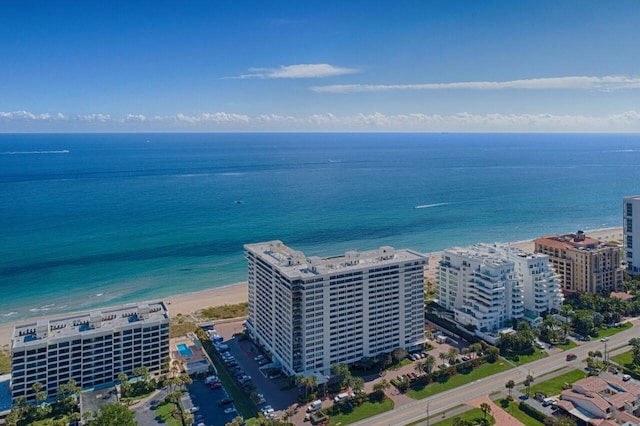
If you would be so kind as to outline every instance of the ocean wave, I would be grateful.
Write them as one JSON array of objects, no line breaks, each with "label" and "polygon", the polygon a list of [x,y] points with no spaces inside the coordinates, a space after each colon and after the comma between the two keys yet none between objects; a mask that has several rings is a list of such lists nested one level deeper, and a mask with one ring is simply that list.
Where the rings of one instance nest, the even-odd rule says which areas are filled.
[{"label": "ocean wave", "polygon": [[5,155],[25,155],[46,154],[66,154],[71,152],[68,150],[51,150],[49,151],[7,151],[0,153],[0,154]]},{"label": "ocean wave", "polygon": [[1,315],[4,317],[9,317],[15,315],[16,315],[19,313],[15,311],[10,311],[12,312],[9,312]]},{"label": "ocean wave", "polygon": [[605,150],[601,152],[606,153],[625,153],[634,152],[638,152],[638,150],[634,149],[618,149],[616,150]]},{"label": "ocean wave", "polygon": [[40,307],[34,308],[29,309],[29,311],[35,313],[35,312],[39,312],[48,311],[55,307],[55,304],[48,304]]},{"label": "ocean wave", "polygon": [[422,205],[418,205],[414,206],[414,209],[421,209],[437,207],[444,206],[451,204],[452,203],[445,202],[443,203],[438,203]]}]

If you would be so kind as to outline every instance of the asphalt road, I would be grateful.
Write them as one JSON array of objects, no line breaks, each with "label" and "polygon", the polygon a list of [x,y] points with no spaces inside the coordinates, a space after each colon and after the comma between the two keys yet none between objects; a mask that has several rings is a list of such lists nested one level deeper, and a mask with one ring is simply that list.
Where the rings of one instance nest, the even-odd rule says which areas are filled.
[{"label": "asphalt road", "polygon": [[[577,347],[509,370],[424,399],[358,422],[352,424],[359,426],[390,425],[404,425],[425,418],[427,414],[427,406],[431,417],[434,421],[440,420],[432,417],[436,415],[464,403],[480,395],[487,395],[495,391],[504,391],[506,381],[513,380],[517,383],[523,382],[530,372],[537,383],[543,380],[541,376],[567,366],[571,366],[578,369],[584,367],[582,360],[587,357],[588,352],[598,350],[604,353],[606,345],[606,350],[611,356],[629,350],[628,342],[632,337],[639,337],[638,325],[610,337],[606,344],[597,340],[583,343]],[[566,361],[566,353],[575,353],[578,358],[573,361]]]}]

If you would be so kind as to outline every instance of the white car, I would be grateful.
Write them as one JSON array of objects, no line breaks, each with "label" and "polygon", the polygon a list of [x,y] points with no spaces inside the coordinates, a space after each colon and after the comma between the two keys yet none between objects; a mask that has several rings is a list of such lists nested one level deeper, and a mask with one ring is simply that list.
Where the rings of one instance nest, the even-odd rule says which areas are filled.
[{"label": "white car", "polygon": [[604,337],[599,340],[602,342],[606,342],[610,339],[608,337]]},{"label": "white car", "polygon": [[266,405],[259,410],[264,414],[265,414],[269,411],[273,412],[274,411],[271,405]]},{"label": "white car", "polygon": [[625,381],[625,382],[630,380],[631,378],[631,376],[627,374],[623,374],[625,375],[622,375],[622,380]]},{"label": "white car", "polygon": [[235,413],[237,412],[236,408],[232,406],[225,409],[224,412],[226,414],[230,414]]}]

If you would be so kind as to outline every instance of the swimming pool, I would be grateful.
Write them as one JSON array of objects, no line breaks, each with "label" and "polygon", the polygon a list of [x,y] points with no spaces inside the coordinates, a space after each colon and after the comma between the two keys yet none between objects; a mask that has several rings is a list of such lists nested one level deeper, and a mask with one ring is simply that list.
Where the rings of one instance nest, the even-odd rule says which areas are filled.
[{"label": "swimming pool", "polygon": [[179,344],[176,346],[181,356],[189,356],[193,354],[193,353],[189,347],[188,348],[186,344]]}]

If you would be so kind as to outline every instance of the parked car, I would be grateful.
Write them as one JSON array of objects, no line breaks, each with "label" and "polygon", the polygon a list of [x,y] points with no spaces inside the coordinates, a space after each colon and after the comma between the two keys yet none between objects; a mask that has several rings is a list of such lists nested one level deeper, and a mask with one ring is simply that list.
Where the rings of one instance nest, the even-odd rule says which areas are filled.
[{"label": "parked car", "polygon": [[604,337],[599,340],[602,342],[606,342],[610,339],[608,337]]},{"label": "parked car", "polygon": [[229,414],[236,413],[237,411],[235,407],[233,406],[226,408],[224,411],[225,414]]},{"label": "parked car", "polygon": [[222,384],[219,382],[215,382],[211,384],[210,387],[213,390],[220,389],[222,388]]},{"label": "parked car", "polygon": [[220,406],[222,406],[230,404],[234,402],[233,398],[227,397],[219,401],[218,404]]},{"label": "parked car", "polygon": [[630,380],[631,378],[632,377],[628,374],[624,374],[623,376],[622,374],[622,380],[625,381],[625,382]]}]

